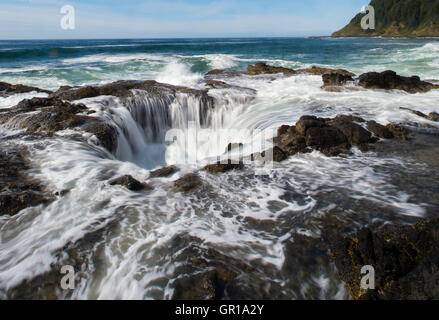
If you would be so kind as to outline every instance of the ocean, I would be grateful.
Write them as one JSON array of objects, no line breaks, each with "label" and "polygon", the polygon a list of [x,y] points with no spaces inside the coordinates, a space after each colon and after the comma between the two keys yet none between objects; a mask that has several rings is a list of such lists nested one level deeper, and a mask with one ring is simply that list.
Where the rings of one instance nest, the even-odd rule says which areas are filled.
[{"label": "ocean", "polygon": [[[78,130],[66,130],[42,139],[22,139],[18,130],[0,127],[0,139],[4,144],[15,143],[29,148],[32,167],[29,173],[52,190],[70,190],[50,204],[25,209],[14,217],[0,216],[0,298],[53,296],[66,299],[170,299],[186,287],[188,291],[205,286],[203,275],[215,269],[227,284],[220,298],[267,299],[348,299],[348,291],[336,275],[335,265],[320,240],[331,227],[342,232],[352,232],[367,226],[376,229],[388,223],[413,223],[419,218],[437,215],[439,180],[428,166],[437,161],[422,150],[406,150],[404,156],[392,150],[364,152],[354,148],[352,157],[329,158],[318,152],[294,155],[262,175],[249,170],[215,176],[199,170],[225,152],[229,142],[244,144],[244,153],[248,156],[247,145],[257,140],[268,144],[277,128],[284,124],[293,125],[303,114],[331,117],[341,114],[354,114],[383,124],[416,122],[438,128],[438,124],[417,116],[401,107],[418,110],[427,114],[438,110],[439,90],[415,94],[400,91],[356,90],[333,92],[322,90],[322,76],[301,74],[289,77],[275,75],[267,77],[237,76],[225,80],[234,86],[256,90],[256,96],[250,99],[245,89],[215,89],[208,92],[218,102],[203,120],[200,112],[202,101],[182,95],[169,104],[153,101],[139,92],[132,105],[110,96],[81,99],[94,114],[118,127],[118,149],[112,154],[96,145],[93,138]],[[295,69],[312,67],[343,68],[358,74],[370,71],[393,70],[404,76],[418,75],[423,79],[439,79],[439,39],[234,38],[230,39],[177,39],[0,41],[0,81],[56,90],[61,86],[99,85],[121,80],[147,80],[205,90],[205,73],[214,69],[246,70],[247,66],[259,62]],[[108,185],[108,180],[126,174],[153,184],[153,191],[140,193]],[[76,287],[71,291],[62,291],[52,285],[60,273],[54,266],[73,263],[78,273]],[[179,176],[198,171],[204,188],[188,194],[173,191],[172,184]],[[29,92],[0,98],[0,109],[9,109],[23,99],[48,96],[44,93]],[[179,172],[168,178],[150,179],[150,171],[170,165],[178,166]],[[166,131],[177,128],[185,133],[184,140],[173,143],[164,140]],[[150,117],[139,121],[139,109]],[[247,132],[265,133],[255,137]]]}]

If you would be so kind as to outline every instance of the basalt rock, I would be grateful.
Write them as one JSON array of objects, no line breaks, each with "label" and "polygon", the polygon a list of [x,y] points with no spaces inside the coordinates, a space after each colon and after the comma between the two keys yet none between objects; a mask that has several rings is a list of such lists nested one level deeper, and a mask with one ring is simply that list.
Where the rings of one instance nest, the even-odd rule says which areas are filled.
[{"label": "basalt rock", "polygon": [[365,88],[370,89],[377,89],[392,90],[396,89],[405,91],[409,93],[422,93],[427,92],[433,89],[438,89],[439,86],[422,80],[418,76],[406,77],[400,76],[396,74],[396,72],[388,70],[381,73],[373,72],[366,73],[359,76],[358,85]]},{"label": "basalt rock", "polygon": [[409,140],[411,139],[413,134],[411,130],[401,125],[391,123],[386,126],[386,127],[393,135],[395,138],[403,140]]},{"label": "basalt rock", "polygon": [[342,69],[336,69],[322,68],[314,66],[312,68],[302,69],[295,70],[297,73],[302,74],[323,75],[321,76],[328,74],[336,74],[341,75],[348,78],[352,78],[355,74],[346,70]]},{"label": "basalt rock", "polygon": [[132,177],[131,175],[126,175],[114,179],[109,181],[109,184],[113,186],[118,185],[123,186],[129,190],[131,191],[135,191],[152,190],[151,186],[145,183],[140,182]]},{"label": "basalt rock", "polygon": [[206,83],[206,87],[208,87],[212,89],[233,89],[235,90],[248,92],[250,94],[256,94],[257,91],[253,89],[249,88],[231,85],[225,82],[217,80],[208,80]]},{"label": "basalt rock", "polygon": [[207,95],[206,90],[198,90],[185,87],[175,86],[167,84],[159,83],[153,80],[142,81],[128,80],[123,80],[99,86],[71,87],[62,87],[50,96],[71,101],[100,96],[113,96],[123,98],[133,97],[133,93],[132,90],[142,90],[147,92],[153,96],[160,97],[174,96],[178,93],[185,93],[200,97],[204,99],[213,106],[213,98]]},{"label": "basalt rock", "polygon": [[296,74],[297,74],[297,72],[291,69],[286,68],[282,67],[278,67],[270,66],[264,63],[257,63],[256,65],[252,65],[248,66],[247,71],[245,74],[250,75],[255,75],[276,74],[282,74],[286,76],[290,76]]},{"label": "basalt rock", "polygon": [[169,166],[167,167],[161,168],[150,172],[150,176],[151,178],[168,177],[174,174],[180,170],[175,166]]},{"label": "basalt rock", "polygon": [[[382,299],[401,300],[420,299],[424,300],[439,299],[439,288],[437,284],[439,280],[439,219],[425,219],[412,226],[404,226],[388,225],[374,233],[370,229],[364,228],[352,236],[339,237],[331,243],[331,256],[335,262],[340,279],[346,284],[353,299]],[[364,275],[360,271],[366,265],[373,266],[375,270],[375,290],[365,290],[361,288],[361,280]]]},{"label": "basalt rock", "polygon": [[435,112],[432,112],[427,115],[417,110],[415,110],[408,108],[401,107],[400,109],[409,111],[418,116],[426,119],[431,121],[438,122],[439,122],[439,114]]},{"label": "basalt rock", "polygon": [[[328,156],[337,156],[341,154],[351,155],[350,148],[354,145],[364,152],[371,150],[371,144],[377,142],[378,138],[372,137],[372,133],[365,129],[360,123],[365,123],[365,120],[355,115],[339,115],[333,119],[325,118],[319,118],[315,116],[302,116],[294,126],[284,125],[278,128],[278,136],[272,139],[284,153],[287,157],[299,153],[307,153],[313,150],[317,150]],[[391,132],[384,127],[387,131]]]},{"label": "basalt rock", "polygon": [[28,134],[39,133],[50,135],[62,130],[79,128],[84,131],[95,135],[98,139],[101,145],[111,152],[116,151],[118,134],[116,128],[102,120],[98,118],[86,115],[88,108],[82,104],[73,104],[54,97],[50,98],[36,98],[23,100],[16,106],[8,109],[0,110],[0,123],[7,128],[14,129],[24,129]]},{"label": "basalt rock", "polygon": [[215,164],[211,164],[204,167],[204,170],[212,174],[216,174],[223,173],[234,170],[240,170],[244,169],[244,165],[241,163],[235,164],[237,163],[219,163]]},{"label": "basalt rock", "polygon": [[51,94],[53,92],[51,91],[42,89],[35,87],[18,84],[15,85],[4,82],[0,82],[0,97],[7,97],[16,94],[34,92]]},{"label": "basalt rock", "polygon": [[322,75],[323,84],[323,88],[338,86],[342,86],[348,83],[349,82],[354,82],[354,80],[351,75],[337,72],[333,72],[331,73],[327,73]]},{"label": "basalt rock", "polygon": [[387,127],[380,124],[375,121],[372,120],[367,122],[367,128],[376,136],[380,138],[389,139],[395,138],[393,134]]},{"label": "basalt rock", "polygon": [[195,174],[187,174],[174,182],[174,186],[177,191],[184,192],[188,192],[193,190],[201,186],[203,182],[199,176]]},{"label": "basalt rock", "polygon": [[21,148],[17,148],[13,151],[9,152],[5,152],[0,155],[0,215],[15,215],[25,208],[32,207],[42,204],[46,204],[54,200],[52,196],[47,192],[40,182],[30,177],[27,173],[31,167],[27,158],[26,151]]}]

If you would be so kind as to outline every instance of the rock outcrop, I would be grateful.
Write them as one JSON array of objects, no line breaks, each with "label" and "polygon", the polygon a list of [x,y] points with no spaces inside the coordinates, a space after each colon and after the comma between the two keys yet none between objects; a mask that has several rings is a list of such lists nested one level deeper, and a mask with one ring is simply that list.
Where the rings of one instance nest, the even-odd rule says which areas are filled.
[{"label": "rock outcrop", "polygon": [[338,74],[342,75],[346,77],[353,77],[356,75],[355,74],[349,71],[342,69],[337,69],[323,68],[314,66],[311,68],[301,69],[295,70],[297,73],[302,74],[320,75],[331,74]]},{"label": "rock outcrop", "polygon": [[133,96],[132,90],[142,90],[147,92],[154,96],[159,97],[174,96],[178,93],[187,93],[204,99],[212,105],[213,105],[213,98],[209,96],[205,90],[200,90],[160,83],[153,80],[142,81],[128,80],[123,80],[99,86],[69,87],[62,87],[51,95],[51,97],[72,101],[100,96],[113,96],[123,98],[128,98]]},{"label": "rock outcrop", "polygon": [[286,68],[282,67],[278,67],[270,66],[264,63],[256,63],[258,64],[248,66],[247,71],[245,74],[250,75],[259,75],[278,74],[282,74],[286,76],[294,75],[298,73],[297,72],[291,69]]},{"label": "rock outcrop", "polygon": [[31,168],[28,159],[26,150],[21,147],[9,152],[0,151],[0,215],[15,215],[25,208],[32,207],[42,204],[47,204],[55,199],[45,189],[40,182],[30,177],[26,172]]},{"label": "rock outcrop", "polygon": [[[339,277],[346,283],[351,295],[354,299],[378,299],[405,300],[415,299],[419,300],[438,299],[439,295],[439,237],[439,219],[425,219],[412,226],[402,226],[388,225],[375,233],[366,228],[361,230],[352,236],[340,238],[331,243],[331,254],[336,265]],[[360,270],[367,265],[375,268],[375,290],[364,290],[361,286],[362,275]]]},{"label": "rock outcrop", "polygon": [[51,94],[53,92],[51,91],[42,89],[35,87],[27,86],[19,84],[14,85],[4,82],[0,82],[0,97],[7,97],[16,94],[34,92]]},{"label": "rock outcrop", "polygon": [[350,154],[350,148],[354,145],[365,151],[369,149],[368,144],[378,141],[372,137],[371,133],[356,122],[365,122],[360,117],[340,115],[333,119],[321,118],[314,116],[304,116],[299,119],[295,126],[283,126],[278,129],[278,135],[274,140],[285,154],[289,156],[299,153],[307,153],[313,150],[318,150],[328,156],[336,156],[342,154]]},{"label": "rock outcrop", "polygon": [[406,77],[401,76],[397,75],[394,71],[389,70],[380,73],[374,72],[370,72],[360,75],[359,78],[358,85],[367,89],[380,89],[391,90],[396,89],[405,91],[409,93],[420,93],[427,92],[433,89],[438,89],[439,86],[421,80],[418,76]]},{"label": "rock outcrop", "polygon": [[111,180],[109,181],[109,185],[115,186],[116,185],[124,186],[126,188],[131,191],[144,191],[144,190],[148,191],[153,189],[151,186],[146,183],[139,182],[139,181],[135,179],[130,175],[126,175]]},{"label": "rock outcrop", "polygon": [[174,187],[176,191],[183,192],[188,192],[193,190],[201,186],[203,182],[202,181],[200,177],[196,174],[189,173],[174,182]]},{"label": "rock outcrop", "polygon": [[28,134],[37,133],[42,133],[50,136],[57,132],[62,130],[79,128],[94,135],[98,138],[100,144],[111,152],[115,152],[117,145],[117,140],[118,134],[116,128],[102,120],[98,118],[85,115],[89,109],[84,104],[73,104],[53,97],[51,98],[36,98],[23,100],[17,106],[7,109],[0,110],[0,124],[9,129],[24,129]]}]

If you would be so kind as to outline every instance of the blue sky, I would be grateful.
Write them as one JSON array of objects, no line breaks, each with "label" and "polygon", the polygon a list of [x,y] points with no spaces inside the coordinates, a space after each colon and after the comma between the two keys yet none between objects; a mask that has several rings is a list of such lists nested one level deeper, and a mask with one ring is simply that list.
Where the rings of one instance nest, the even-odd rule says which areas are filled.
[{"label": "blue sky", "polygon": [[[369,0],[234,0],[84,0],[80,1],[48,0],[0,0],[0,39],[32,39],[131,38],[192,37],[247,37],[270,36],[301,36],[328,35],[345,25],[364,5],[368,4]],[[60,26],[61,15],[60,10],[65,5],[71,5],[75,8],[76,26],[75,30],[63,30]]]}]

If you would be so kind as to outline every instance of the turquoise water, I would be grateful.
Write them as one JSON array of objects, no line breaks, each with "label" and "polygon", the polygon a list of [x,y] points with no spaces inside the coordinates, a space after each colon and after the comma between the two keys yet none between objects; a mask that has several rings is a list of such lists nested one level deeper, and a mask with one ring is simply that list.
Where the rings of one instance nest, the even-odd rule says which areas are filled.
[{"label": "turquoise water", "polygon": [[103,40],[0,41],[0,81],[39,86],[49,89],[55,89],[61,85],[79,85],[95,83],[103,83],[123,79],[151,79],[166,80],[171,73],[175,84],[193,85],[199,75],[212,69],[221,68],[245,69],[248,64],[263,61],[270,64],[293,68],[309,67],[313,65],[346,68],[358,73],[375,70],[379,71],[391,69],[405,75],[415,74],[428,78],[437,77],[439,64],[439,39],[357,39],[305,38],[276,38],[244,39],[201,39]]}]

